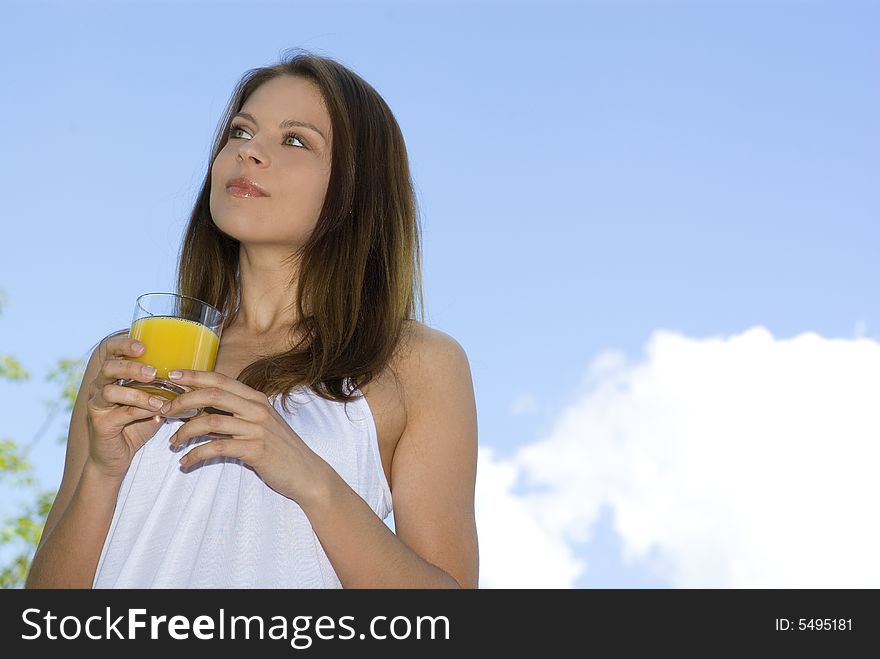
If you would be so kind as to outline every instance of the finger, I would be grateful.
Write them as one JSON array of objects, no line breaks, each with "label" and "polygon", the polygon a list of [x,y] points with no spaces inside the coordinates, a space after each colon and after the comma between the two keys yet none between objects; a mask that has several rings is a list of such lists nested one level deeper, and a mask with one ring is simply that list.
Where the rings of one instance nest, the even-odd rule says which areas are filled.
[{"label": "finger", "polygon": [[144,353],[145,346],[140,342],[128,336],[118,335],[107,340],[106,344],[106,353],[105,358],[111,358],[138,357]]},{"label": "finger", "polygon": [[181,445],[192,438],[213,433],[229,435],[236,438],[245,439],[251,435],[255,428],[254,424],[230,415],[214,414],[205,414],[185,421],[169,439],[171,446]]},{"label": "finger", "polygon": [[162,407],[162,413],[172,417],[181,411],[209,407],[228,412],[249,421],[263,420],[269,406],[268,400],[262,393],[263,403],[255,402],[252,398],[247,399],[235,393],[216,387],[197,389],[177,395],[169,404],[167,408]]},{"label": "finger", "polygon": [[101,423],[105,430],[110,430],[112,434],[116,434],[130,423],[151,418],[158,423],[164,422],[163,418],[156,410],[143,408],[136,406],[106,404],[96,397],[88,402],[90,417],[94,420],[93,413],[100,414]]},{"label": "finger", "polygon": [[189,467],[201,461],[215,457],[222,456],[238,458],[247,463],[251,463],[253,450],[253,443],[246,440],[234,439],[218,439],[201,444],[184,455],[179,462],[182,466]]},{"label": "finger", "polygon": [[[105,409],[117,406],[131,407],[131,409],[125,412],[131,419],[142,418],[152,415],[159,415],[159,410],[167,401],[162,398],[134,388],[111,383],[99,388],[96,393],[88,402],[93,409]],[[147,414],[141,414],[144,410]]]},{"label": "finger", "polygon": [[160,425],[166,420],[154,410],[148,410],[133,406],[120,406],[106,411],[105,422],[107,425],[120,431],[126,426],[133,422],[147,419],[151,419]]},{"label": "finger", "polygon": [[151,365],[140,362],[127,359],[122,359],[112,358],[105,361],[102,365],[96,383],[99,387],[111,383],[115,383],[121,378],[145,382],[151,382],[156,376],[156,368]]},{"label": "finger", "polygon": [[[169,373],[169,377],[173,382],[199,389],[203,389],[212,387],[228,391],[240,397],[257,403],[263,406],[270,406],[269,400],[265,394],[252,388],[240,381],[224,374],[213,371],[191,370],[185,369]],[[171,373],[180,373],[179,377],[175,377]]]},{"label": "finger", "polygon": [[[102,359],[102,368],[93,383],[98,388],[121,377],[136,379],[132,374],[140,367],[128,365],[138,363],[132,359],[144,354],[145,347],[141,342],[126,336],[115,336],[107,341]],[[116,366],[125,369],[132,369],[120,372],[115,370]],[[110,365],[109,369],[104,367]]]}]

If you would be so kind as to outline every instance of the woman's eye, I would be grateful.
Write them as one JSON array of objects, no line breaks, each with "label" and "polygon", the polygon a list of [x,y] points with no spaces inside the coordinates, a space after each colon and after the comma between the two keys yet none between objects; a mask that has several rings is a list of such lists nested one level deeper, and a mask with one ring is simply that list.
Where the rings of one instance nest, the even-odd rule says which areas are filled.
[{"label": "woman's eye", "polygon": [[305,147],[305,145],[301,140],[297,134],[293,133],[287,133],[285,136],[285,141],[288,139],[294,139],[299,142],[301,146]]},{"label": "woman's eye", "polygon": [[[245,132],[247,131],[241,126],[235,125],[231,125],[227,135],[231,139],[236,139],[239,137],[235,134],[239,131]],[[285,141],[292,138],[299,142],[299,145],[303,148],[307,148],[298,135],[294,133],[286,133],[284,137]]]}]

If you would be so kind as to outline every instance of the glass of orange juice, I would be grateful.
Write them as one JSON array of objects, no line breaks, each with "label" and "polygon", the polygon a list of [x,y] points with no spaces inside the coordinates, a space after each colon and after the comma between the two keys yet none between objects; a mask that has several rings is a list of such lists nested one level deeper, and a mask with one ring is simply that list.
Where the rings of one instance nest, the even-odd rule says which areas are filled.
[{"label": "glass of orange juice", "polygon": [[[127,379],[118,379],[118,384],[135,388],[170,400],[191,389],[171,381],[167,373],[176,369],[185,369],[210,371],[214,368],[218,351],[223,317],[218,309],[196,298],[172,293],[146,293],[137,298],[129,336],[144,344],[145,352],[138,357],[126,357],[131,360],[154,366],[157,370],[154,380],[148,383]],[[199,414],[198,410],[180,410],[173,418],[190,418]]]}]

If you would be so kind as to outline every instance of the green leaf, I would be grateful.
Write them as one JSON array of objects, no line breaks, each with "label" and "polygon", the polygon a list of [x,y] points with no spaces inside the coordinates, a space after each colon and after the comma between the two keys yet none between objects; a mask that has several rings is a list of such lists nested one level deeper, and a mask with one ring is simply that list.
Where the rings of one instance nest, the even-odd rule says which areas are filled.
[{"label": "green leaf", "polygon": [[76,359],[65,357],[58,360],[55,367],[46,376],[47,381],[60,383],[62,386],[61,398],[65,405],[66,411],[71,412],[73,408],[80,385],[85,372],[85,361],[81,359]]},{"label": "green leaf", "polygon": [[[26,453],[11,438],[1,438],[0,443],[0,480],[4,485],[13,484],[28,497],[24,503],[20,503],[15,513],[0,524],[0,548],[11,549],[15,552],[11,560],[0,568],[0,588],[18,588],[24,585],[32,558],[44,529],[45,520],[52,506],[57,492],[53,490],[42,490],[38,488],[32,466],[26,458]],[[45,402],[51,406],[42,424],[48,428],[62,405],[71,413],[84,371],[82,360],[62,358],[46,376],[46,380],[61,385],[60,397]],[[9,355],[0,355],[0,378],[15,382],[30,380],[30,375],[17,359]],[[0,289],[0,315],[9,300],[4,292]],[[41,429],[31,445],[40,437]]]},{"label": "green leaf", "polygon": [[0,530],[0,545],[11,545],[19,547],[18,553],[13,557],[12,561],[0,570],[0,588],[18,588],[24,585],[32,558],[44,529],[45,518],[56,495],[55,491],[46,490],[38,493],[35,499],[26,505],[18,515],[7,519]]},{"label": "green leaf", "polygon": [[8,589],[13,588],[23,588],[29,568],[30,558],[30,554],[26,552],[22,552],[13,558],[12,562],[0,571],[0,588]]},{"label": "green leaf", "polygon": [[0,378],[4,378],[10,381],[25,381],[30,379],[30,374],[21,364],[17,359],[9,355],[0,355]]},{"label": "green leaf", "polygon": [[0,442],[0,478],[2,478],[7,474],[17,474],[30,472],[33,468],[21,453],[17,445],[13,440],[3,438]]}]

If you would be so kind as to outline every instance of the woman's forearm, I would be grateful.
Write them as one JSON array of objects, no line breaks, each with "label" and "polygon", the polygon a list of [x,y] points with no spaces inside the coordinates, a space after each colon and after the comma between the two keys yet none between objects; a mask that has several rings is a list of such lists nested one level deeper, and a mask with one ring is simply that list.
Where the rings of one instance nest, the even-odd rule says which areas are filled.
[{"label": "woman's forearm", "polygon": [[320,494],[300,503],[344,588],[461,588],[459,584],[449,573],[425,560],[396,536],[375,513],[361,496],[350,487],[338,473],[328,466]]},{"label": "woman's forearm", "polygon": [[121,479],[110,478],[102,474],[87,460],[75,491],[67,508],[34,556],[24,588],[91,588],[102,549],[114,512]]}]

